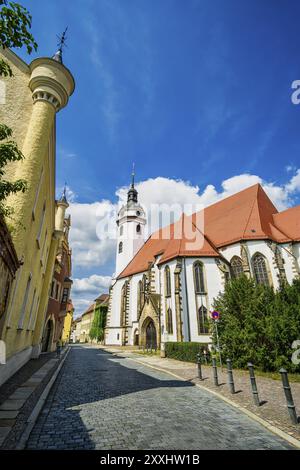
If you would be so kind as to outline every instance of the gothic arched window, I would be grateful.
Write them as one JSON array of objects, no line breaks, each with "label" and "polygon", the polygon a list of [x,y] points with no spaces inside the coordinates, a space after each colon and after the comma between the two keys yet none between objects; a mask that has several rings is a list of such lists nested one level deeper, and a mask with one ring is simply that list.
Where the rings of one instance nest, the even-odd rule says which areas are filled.
[{"label": "gothic arched window", "polygon": [[167,311],[167,330],[168,334],[173,334],[173,323],[172,312],[171,308],[168,308]]},{"label": "gothic arched window", "polygon": [[120,326],[125,326],[126,309],[127,297],[127,283],[126,281],[122,287],[121,294],[121,301],[120,322]]},{"label": "gothic arched window", "polygon": [[198,334],[205,334],[209,332],[208,323],[208,318],[207,311],[206,307],[202,305],[198,310],[197,315],[198,330]]},{"label": "gothic arched window", "polygon": [[196,261],[193,266],[194,274],[194,283],[195,293],[197,294],[201,294],[205,293],[205,289],[204,274],[203,264],[199,261]]},{"label": "gothic arched window", "polygon": [[119,243],[118,252],[121,253],[123,252],[123,242],[121,242]]},{"label": "gothic arched window", "polygon": [[165,296],[167,297],[171,296],[171,283],[170,270],[169,266],[166,266],[165,271]]},{"label": "gothic arched window", "polygon": [[242,260],[238,256],[234,256],[231,260],[230,265],[231,263],[231,270],[232,276],[233,278],[237,278],[240,276],[244,273],[243,268]]},{"label": "gothic arched window", "polygon": [[267,263],[265,257],[260,253],[256,253],[252,258],[252,262],[253,270],[256,282],[259,284],[270,285],[270,282],[267,267]]},{"label": "gothic arched window", "polygon": [[144,305],[144,291],[143,282],[144,281],[140,280],[137,287],[138,288],[137,295],[137,309],[138,319],[139,319],[142,309]]}]

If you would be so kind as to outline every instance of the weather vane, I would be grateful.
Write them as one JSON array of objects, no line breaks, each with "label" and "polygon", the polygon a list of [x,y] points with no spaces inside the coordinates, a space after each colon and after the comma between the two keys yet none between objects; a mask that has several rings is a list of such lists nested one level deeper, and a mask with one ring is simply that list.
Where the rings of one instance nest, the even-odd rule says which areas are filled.
[{"label": "weather vane", "polygon": [[57,35],[58,41],[59,41],[57,45],[59,48],[59,50],[62,54],[63,47],[67,47],[66,42],[67,38],[66,35],[68,28],[67,26],[66,28],[62,34],[61,36]]}]

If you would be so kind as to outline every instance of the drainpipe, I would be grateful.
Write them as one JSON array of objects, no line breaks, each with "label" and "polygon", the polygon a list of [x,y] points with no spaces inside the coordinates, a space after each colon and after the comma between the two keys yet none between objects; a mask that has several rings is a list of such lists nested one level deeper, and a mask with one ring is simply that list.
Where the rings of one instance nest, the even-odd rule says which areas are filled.
[{"label": "drainpipe", "polygon": [[187,340],[188,342],[191,340],[190,329],[190,325],[189,308],[188,293],[187,289],[187,285],[186,266],[186,262],[185,258],[183,258],[184,274],[184,280],[185,298],[186,302],[187,320]]}]

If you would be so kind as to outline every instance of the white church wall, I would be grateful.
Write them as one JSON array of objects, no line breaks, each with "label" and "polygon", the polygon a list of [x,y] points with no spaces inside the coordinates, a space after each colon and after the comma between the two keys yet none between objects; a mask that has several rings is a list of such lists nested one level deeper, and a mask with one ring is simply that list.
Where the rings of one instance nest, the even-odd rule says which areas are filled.
[{"label": "white church wall", "polygon": [[219,250],[223,257],[229,262],[231,261],[231,259],[235,256],[239,256],[237,257],[241,258],[241,250],[240,243],[237,243],[220,249]]},{"label": "white church wall", "polygon": [[110,320],[107,337],[106,338],[106,344],[121,345],[122,337],[120,325],[121,298],[121,291],[123,286],[126,279],[120,279],[115,282],[113,288],[113,292],[112,296]]},{"label": "white church wall", "polygon": [[[299,270],[300,264],[300,244],[299,242],[295,242],[297,243],[294,243],[292,247],[293,251],[293,253],[296,258],[298,268]],[[290,248],[289,249],[290,251]]]},{"label": "white church wall", "polygon": [[279,246],[284,260],[284,264],[287,280],[290,284],[291,284],[295,276],[294,277],[293,264],[293,257],[288,253],[292,251],[288,244],[284,244]]}]

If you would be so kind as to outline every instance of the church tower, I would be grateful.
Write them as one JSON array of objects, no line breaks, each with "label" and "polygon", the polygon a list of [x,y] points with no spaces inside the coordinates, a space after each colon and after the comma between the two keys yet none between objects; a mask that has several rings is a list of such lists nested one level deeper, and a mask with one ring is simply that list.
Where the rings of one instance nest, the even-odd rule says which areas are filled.
[{"label": "church tower", "polygon": [[132,180],[130,188],[127,195],[127,203],[122,206],[118,214],[117,225],[117,242],[116,265],[116,271],[115,276],[118,276],[132,259],[144,243],[146,219],[145,213],[142,207],[138,202],[138,194],[134,184],[134,170],[132,173]]}]

